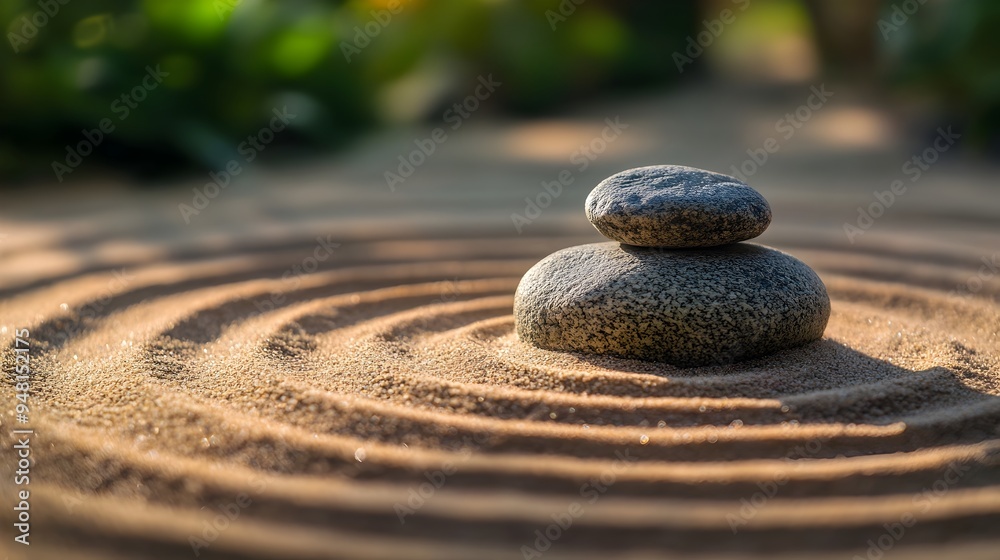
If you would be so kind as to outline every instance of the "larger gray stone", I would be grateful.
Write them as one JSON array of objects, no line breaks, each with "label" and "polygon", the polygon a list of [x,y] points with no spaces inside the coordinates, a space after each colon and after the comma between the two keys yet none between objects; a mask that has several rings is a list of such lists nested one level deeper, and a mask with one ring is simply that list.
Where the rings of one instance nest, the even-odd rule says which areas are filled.
[{"label": "larger gray stone", "polygon": [[585,207],[587,217],[596,228],[609,239],[636,246],[681,248],[717,246],[750,239],[759,235],[768,227],[772,216],[768,202],[756,191],[734,177],[690,167],[671,165],[659,165],[628,170],[616,174],[601,182],[588,196]]},{"label": "larger gray stone", "polygon": [[724,363],[760,356],[821,338],[830,314],[830,301],[823,283],[811,268],[791,256],[763,246],[745,243],[694,251],[633,247],[616,243],[599,243],[566,248],[548,256],[525,273],[516,291],[514,307],[517,333],[521,340],[545,349],[590,353],[665,362],[684,367]]}]

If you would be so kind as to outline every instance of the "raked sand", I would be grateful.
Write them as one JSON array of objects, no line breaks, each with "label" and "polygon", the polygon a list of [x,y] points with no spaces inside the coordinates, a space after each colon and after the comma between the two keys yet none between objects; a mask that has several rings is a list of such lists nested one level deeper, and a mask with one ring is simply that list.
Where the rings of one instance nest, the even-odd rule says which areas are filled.
[{"label": "raked sand", "polygon": [[[260,170],[234,184],[188,225],[179,218],[176,204],[191,199],[190,185],[152,191],[72,190],[55,195],[18,191],[0,203],[0,354],[6,381],[0,392],[0,557],[61,560],[202,558],[298,560],[328,558],[457,560],[654,558],[995,559],[1000,540],[1000,274],[975,283],[978,268],[999,258],[997,174],[939,164],[852,245],[840,227],[896,177],[906,152],[854,152],[836,159],[845,137],[834,135],[842,107],[831,103],[750,182],[772,202],[775,222],[759,241],[790,253],[818,271],[832,298],[832,316],[822,341],[736,365],[692,369],[544,351],[521,344],[513,333],[512,294],[522,273],[544,256],[563,247],[602,240],[581,215],[590,186],[617,170],[666,160],[725,172],[757,140],[734,133],[734,117],[748,113],[732,100],[682,93],[679,97],[591,110],[592,130],[577,122],[466,128],[395,194],[376,184],[409,136],[324,168]],[[15,406],[14,331],[30,330],[31,547],[12,544]],[[605,116],[618,114],[633,126],[538,219],[518,235],[509,218],[546,178],[556,177],[579,140],[599,134]],[[310,255],[324,254],[323,243],[333,248],[311,274]],[[766,124],[788,108],[761,113]]]},{"label": "raked sand", "polygon": [[[832,294],[833,313],[823,341],[731,366],[691,369],[538,350],[520,343],[513,331],[512,294],[520,275],[547,251],[583,241],[580,237],[424,239],[356,239],[341,246],[333,269],[282,282],[271,265],[308,253],[309,245],[247,251],[241,256],[155,260],[130,266],[118,284],[108,272],[83,273],[3,294],[4,371],[12,370],[13,327],[29,329],[32,372],[32,558],[180,558],[198,551],[220,558],[521,558],[531,548],[547,548],[535,532],[566,518],[545,558],[661,557],[664,553],[782,557],[852,557],[904,519],[916,522],[892,543],[896,557],[922,558],[946,541],[965,558],[989,557],[1000,517],[1000,311],[994,300],[1000,286],[993,281],[974,297],[949,296],[944,289],[953,273],[931,253],[892,258],[896,281],[881,280],[872,261],[883,257],[812,246],[784,247],[818,270]],[[2,447],[11,453],[13,416],[3,415]],[[4,471],[4,498],[9,504],[12,474]],[[49,315],[37,312],[56,301],[67,304]],[[9,528],[13,511],[5,506],[0,515]],[[16,402],[8,383],[3,402]]]}]

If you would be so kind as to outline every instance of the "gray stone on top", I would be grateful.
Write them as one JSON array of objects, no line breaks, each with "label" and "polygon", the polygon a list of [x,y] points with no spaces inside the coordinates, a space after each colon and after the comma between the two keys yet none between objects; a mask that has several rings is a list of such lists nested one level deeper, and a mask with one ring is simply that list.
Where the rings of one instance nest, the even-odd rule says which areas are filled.
[{"label": "gray stone on top", "polygon": [[742,243],[694,251],[636,247],[608,242],[566,248],[546,257],[525,274],[516,290],[514,308],[517,334],[521,340],[545,349],[580,352],[664,362],[684,367],[727,363],[768,354],[821,338],[831,312],[830,301],[823,283],[810,267],[785,253],[759,245]]},{"label": "gray stone on top", "polygon": [[658,165],[627,170],[611,176],[595,187],[586,200],[586,214],[591,223],[605,236],[612,240],[635,246],[681,248],[718,246],[754,238],[764,232],[771,220],[771,209],[762,195],[738,179],[725,175],[690,167],[671,165]]}]

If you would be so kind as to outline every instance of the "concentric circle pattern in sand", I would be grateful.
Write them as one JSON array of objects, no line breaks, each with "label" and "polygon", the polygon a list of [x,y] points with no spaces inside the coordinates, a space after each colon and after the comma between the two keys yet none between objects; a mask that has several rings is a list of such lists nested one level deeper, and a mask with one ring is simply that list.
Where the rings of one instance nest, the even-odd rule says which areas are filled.
[{"label": "concentric circle pattern in sand", "polygon": [[[13,329],[30,328],[35,438],[31,485],[39,550],[55,558],[186,558],[194,548],[223,558],[524,558],[527,545],[551,558],[653,557],[745,555],[848,558],[889,542],[896,557],[921,557],[946,543],[965,557],[988,556],[1000,525],[1000,280],[985,281],[975,293],[948,294],[967,280],[987,248],[956,254],[869,244],[849,251],[804,237],[775,244],[815,267],[829,287],[834,309],[823,341],[763,359],[717,367],[685,369],[634,361],[555,353],[524,346],[513,333],[512,295],[521,274],[544,254],[591,239],[573,237],[345,239],[327,262],[311,274],[288,273],[308,261],[314,242],[201,250],[146,259],[123,252],[3,290],[4,372],[13,368]],[[235,510],[238,516],[217,532],[219,514]],[[559,534],[543,552],[538,534]],[[4,403],[13,403],[13,385],[7,384]],[[4,449],[14,443],[5,429]]]}]

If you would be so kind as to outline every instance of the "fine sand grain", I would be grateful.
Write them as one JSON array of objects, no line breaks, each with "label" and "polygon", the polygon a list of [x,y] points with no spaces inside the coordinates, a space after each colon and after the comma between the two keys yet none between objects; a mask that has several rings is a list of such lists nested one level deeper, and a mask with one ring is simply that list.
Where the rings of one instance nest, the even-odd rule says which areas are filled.
[{"label": "fine sand grain", "polygon": [[[757,241],[787,252],[817,270],[832,297],[832,315],[822,341],[730,366],[691,369],[544,351],[520,343],[513,332],[512,299],[519,277],[542,257],[568,246],[604,241],[582,215],[587,194],[601,180],[624,169],[666,161],[726,172],[764,142],[793,100],[704,87],[586,108],[566,118],[512,122],[479,115],[392,193],[382,175],[414,137],[403,131],[334,158],[247,170],[187,224],[177,211],[204,177],[140,191],[74,176],[72,188],[8,190],[0,204],[0,360],[6,380],[0,392],[0,544],[0,559],[61,560],[231,559],[504,560],[772,559],[997,560],[1000,534],[1000,272],[978,280],[984,263],[1000,269],[1000,201],[996,165],[943,157],[915,183],[899,167],[926,148],[922,135],[869,136],[883,112],[855,104],[844,90],[749,181],[771,204],[775,220]],[[31,546],[12,545],[15,455],[14,331],[31,332]],[[619,116],[630,128],[567,186],[536,219],[516,231],[511,217],[570,165],[569,154],[602,132],[607,116]],[[864,233],[848,238],[842,228],[898,178],[909,187]],[[318,239],[339,244],[314,270]]]},{"label": "fine sand grain", "polygon": [[[882,538],[899,558],[933,558],[946,549],[955,558],[993,558],[1000,519],[1000,306],[1000,279],[991,279],[970,297],[946,293],[970,274],[954,264],[957,255],[929,248],[900,250],[875,243],[849,251],[796,235],[767,240],[815,268],[829,289],[834,309],[823,340],[765,358],[726,366],[686,369],[635,361],[550,352],[523,345],[513,332],[512,297],[521,274],[551,250],[593,240],[586,236],[417,238],[412,233],[349,238],[324,270],[283,282],[282,271],[311,252],[311,236],[279,247],[260,245],[165,256],[118,250],[98,262],[24,279],[8,268],[1,300],[4,372],[12,371],[15,327],[31,331],[33,454],[32,480],[33,558],[184,558],[194,553],[217,558],[339,558],[516,559],[573,506],[583,511],[544,553],[545,558],[733,557],[757,554],[770,558],[851,558]],[[14,387],[4,389],[2,449],[12,449]],[[12,460],[3,462],[4,504],[12,503]],[[890,532],[903,519],[914,519],[898,539]],[[4,505],[0,518],[10,528],[14,512]],[[111,271],[125,266],[127,274],[117,283]],[[233,522],[217,516],[236,510]]]}]

